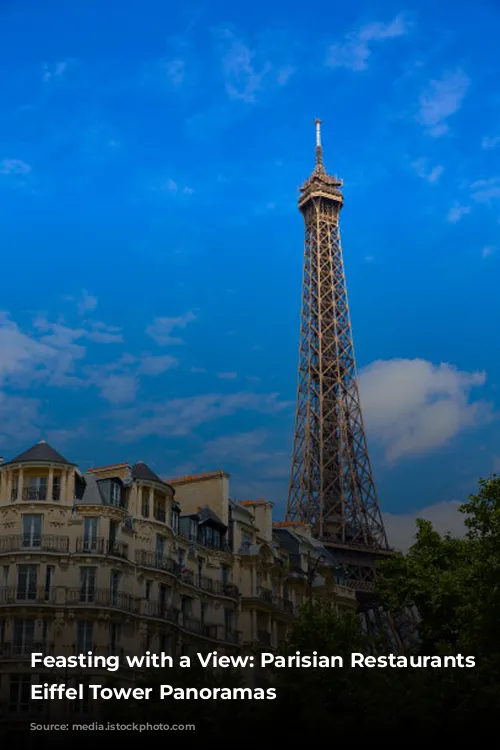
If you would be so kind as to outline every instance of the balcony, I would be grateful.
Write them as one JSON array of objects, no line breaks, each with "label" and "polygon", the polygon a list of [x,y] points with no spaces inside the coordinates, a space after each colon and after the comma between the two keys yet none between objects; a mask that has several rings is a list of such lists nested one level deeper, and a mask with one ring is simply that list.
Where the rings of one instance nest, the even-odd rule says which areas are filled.
[{"label": "balcony", "polygon": [[154,520],[164,523],[166,522],[166,512],[164,509],[158,508],[154,508],[153,515]]},{"label": "balcony", "polygon": [[143,603],[143,610],[146,617],[150,617],[165,620],[174,624],[178,624],[179,618],[179,611],[165,603],[167,602],[145,600]]},{"label": "balcony", "polygon": [[98,537],[92,538],[79,537],[76,542],[76,554],[85,554],[106,555],[128,559],[128,544],[114,540],[106,539]]},{"label": "balcony", "polygon": [[53,590],[44,587],[28,586],[24,587],[15,586],[9,587],[4,587],[0,588],[0,605],[12,605],[14,604],[21,605],[54,604],[54,595]]},{"label": "balcony", "polygon": [[193,572],[194,571],[186,570],[182,570],[180,573],[180,577],[181,581],[189,585],[194,586],[195,584],[195,576]]},{"label": "balcony", "polygon": [[203,635],[204,625],[201,620],[194,618],[194,617],[182,614],[182,616],[180,624],[182,628],[196,634]]},{"label": "balcony", "polygon": [[72,606],[84,606],[114,608],[135,614],[139,614],[140,610],[140,602],[138,598],[126,593],[107,589],[96,589],[91,586],[67,589],[66,593],[66,604]]},{"label": "balcony", "polygon": [[126,543],[114,540],[108,540],[106,546],[108,555],[125,559],[128,559],[128,546]]},{"label": "balcony", "polygon": [[59,553],[69,553],[69,537],[65,536],[43,535],[38,537],[31,535],[10,535],[0,539],[0,554],[4,553],[24,551],[35,551]]},{"label": "balcony", "polygon": [[269,604],[273,604],[273,594],[271,590],[263,587],[257,587],[257,597],[263,601]]},{"label": "balcony", "polygon": [[0,644],[0,656],[5,659],[14,658],[18,659],[24,657],[28,657],[33,653],[42,653],[45,655],[54,655],[54,643],[26,640],[24,641],[4,642]]},{"label": "balcony", "polygon": [[148,567],[166,571],[175,575],[179,575],[179,564],[170,557],[160,554],[143,550],[138,550],[136,553],[136,564],[143,567]]},{"label": "balcony", "polygon": [[239,592],[237,586],[228,582],[224,582],[201,576],[198,580],[197,586],[202,590],[215,595],[221,595],[237,599],[239,595]]},{"label": "balcony", "polygon": [[294,614],[294,609],[293,604],[291,600],[282,598],[277,596],[273,596],[272,601],[273,605],[278,609],[287,614],[292,615]]}]

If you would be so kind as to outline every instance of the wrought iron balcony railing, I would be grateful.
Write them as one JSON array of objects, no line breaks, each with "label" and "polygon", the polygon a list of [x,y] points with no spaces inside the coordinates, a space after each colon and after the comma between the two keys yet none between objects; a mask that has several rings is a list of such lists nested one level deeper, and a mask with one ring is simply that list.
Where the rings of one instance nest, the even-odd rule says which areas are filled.
[{"label": "wrought iron balcony railing", "polygon": [[69,536],[45,535],[22,534],[20,535],[11,535],[0,538],[0,553],[23,551],[33,551],[69,553]]},{"label": "wrought iron balcony railing", "polygon": [[136,553],[136,564],[140,566],[154,568],[172,573],[174,575],[179,575],[179,564],[171,558],[165,555],[160,554],[143,550],[138,550]]},{"label": "wrought iron balcony railing", "polygon": [[287,599],[276,596],[273,595],[272,602],[275,607],[288,614],[293,615],[294,609],[292,601]]},{"label": "wrought iron balcony railing", "polygon": [[262,587],[257,587],[256,593],[258,598],[267,603],[272,604],[273,602],[273,595],[272,590]]},{"label": "wrought iron balcony railing", "polygon": [[159,601],[143,600],[143,609],[145,616],[165,620],[174,624],[177,624],[179,620],[179,611],[166,602]]},{"label": "wrought iron balcony railing", "polygon": [[54,643],[45,641],[23,640],[15,640],[12,642],[6,642],[0,643],[0,656],[3,658],[17,658],[28,657],[33,653],[42,653],[45,655],[53,655],[54,651]]},{"label": "wrought iron balcony railing", "polygon": [[54,597],[54,591],[50,588],[34,586],[28,584],[8,587],[0,587],[0,605],[4,605],[21,604],[25,605],[38,604],[53,604],[55,600]]},{"label": "wrought iron balcony railing", "polygon": [[233,598],[238,598],[239,594],[238,588],[234,584],[227,582],[226,583],[206,577],[198,577],[197,585],[202,590],[215,595],[221,595]]},{"label": "wrought iron balcony railing", "polygon": [[90,538],[86,537],[79,537],[76,541],[76,552],[82,554],[108,555],[128,559],[128,544],[115,540],[106,539],[99,537]]},{"label": "wrought iron balcony railing", "polygon": [[135,614],[139,614],[140,610],[140,600],[136,597],[124,592],[114,591],[111,589],[98,589],[88,585],[66,590],[66,604],[73,606],[109,607],[126,611]]}]

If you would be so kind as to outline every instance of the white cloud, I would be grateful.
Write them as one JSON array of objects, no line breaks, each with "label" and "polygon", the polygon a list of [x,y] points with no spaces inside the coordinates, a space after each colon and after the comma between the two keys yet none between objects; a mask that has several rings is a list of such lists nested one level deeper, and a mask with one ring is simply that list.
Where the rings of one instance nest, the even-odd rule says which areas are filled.
[{"label": "white cloud", "polygon": [[137,378],[133,375],[117,374],[110,374],[99,379],[99,387],[101,398],[111,403],[127,403],[135,400],[139,385]]},{"label": "white cloud", "polygon": [[478,180],[472,183],[470,187],[473,200],[478,203],[487,204],[491,203],[491,201],[500,197],[500,176],[495,176],[490,178]]},{"label": "white cloud", "polygon": [[421,158],[411,164],[415,171],[418,176],[424,179],[430,183],[433,183],[437,181],[444,171],[444,167],[440,165],[435,166],[431,168],[428,166],[428,162],[426,158]]},{"label": "white cloud", "polygon": [[457,204],[451,208],[447,216],[447,220],[451,223],[458,223],[463,216],[470,214],[471,210],[470,206],[462,206]]},{"label": "white cloud", "polygon": [[29,174],[32,170],[31,166],[25,162],[21,160],[15,159],[4,159],[0,164],[0,174],[9,175],[25,175]]},{"label": "white cloud", "polygon": [[89,294],[88,290],[83,290],[81,298],[78,303],[78,312],[82,315],[88,312],[95,310],[97,306],[98,302],[97,298]]},{"label": "white cloud", "polygon": [[497,148],[500,144],[500,136],[491,137],[485,136],[482,140],[481,145],[483,149],[490,150]]},{"label": "white cloud", "polygon": [[199,426],[234,414],[242,410],[254,411],[265,414],[279,413],[290,407],[290,403],[279,400],[278,394],[258,394],[247,392],[239,392],[231,394],[204,394],[151,404],[145,403],[116,415],[119,425],[116,434],[116,440],[131,441],[149,436],[181,436],[188,435]]},{"label": "white cloud", "polygon": [[438,137],[450,131],[447,120],[459,110],[470,85],[470,79],[460,69],[444,74],[440,79],[432,80],[427,88],[420,97],[418,119],[427,129],[430,135]]},{"label": "white cloud", "polygon": [[2,313],[0,317],[0,382],[25,388],[35,381],[43,381],[51,385],[62,386],[74,382],[73,372],[76,360],[81,359],[85,353],[85,348],[74,343],[83,333],[78,330],[73,330],[59,324],[49,324],[43,320],[35,321],[35,327],[45,335],[36,337],[22,332],[17,324],[9,318],[8,314]]},{"label": "white cloud", "polygon": [[482,258],[486,258],[492,255],[496,252],[496,248],[492,246],[487,246],[482,249]]},{"label": "white cloud", "polygon": [[177,366],[178,360],[173,357],[168,355],[162,356],[144,356],[137,371],[141,374],[150,375],[158,375]]},{"label": "white cloud", "polygon": [[384,447],[387,460],[391,462],[412,455],[423,454],[446,443],[466,428],[472,427],[490,416],[491,406],[484,401],[470,402],[470,391],[485,384],[486,375],[480,372],[470,373],[462,371],[447,363],[436,365],[424,360],[395,359],[387,361],[376,361],[361,371],[359,381],[364,416],[368,430]]},{"label": "white cloud", "polygon": [[158,188],[154,188],[155,190],[159,190],[160,192],[169,193],[173,195],[191,195],[195,193],[194,189],[188,186],[181,187],[177,182],[172,179],[168,179]]},{"label": "white cloud", "polygon": [[463,537],[466,531],[463,516],[458,510],[461,504],[457,502],[443,502],[428,506],[410,514],[396,514],[384,513],[383,516],[389,543],[393,547],[404,552],[408,551],[409,547],[415,542],[416,526],[416,519],[421,518],[432,522],[436,531],[442,535],[448,532],[455,537]]},{"label": "white cloud", "polygon": [[220,372],[216,374],[219,379],[231,380],[237,378],[237,373],[235,372]]},{"label": "white cloud", "polygon": [[276,64],[270,60],[271,52],[264,43],[258,48],[253,48],[242,38],[229,28],[218,28],[213,30],[221,60],[222,72],[225,90],[229,99],[242,101],[246,103],[256,103],[259,93],[273,88],[286,85],[295,71],[293,66],[286,64]]},{"label": "white cloud", "polygon": [[42,79],[45,84],[52,80],[62,78],[66,72],[71,62],[70,60],[64,60],[58,62],[51,66],[47,64],[43,65]]},{"label": "white cloud", "polygon": [[26,443],[39,437],[40,433],[39,425],[42,421],[40,410],[41,403],[33,398],[14,395],[0,391],[0,412],[1,416],[0,431],[0,446],[4,446],[11,450],[13,444]]},{"label": "white cloud", "polygon": [[184,329],[188,324],[196,319],[193,312],[189,312],[184,315],[174,318],[168,318],[160,317],[156,318],[152,324],[146,328],[146,332],[157,344],[162,346],[174,344],[179,344],[183,343],[182,339],[170,336],[176,328]]},{"label": "white cloud", "polygon": [[374,43],[402,37],[408,33],[410,26],[403,16],[399,15],[389,23],[374,22],[366,25],[357,31],[348,33],[342,42],[333,44],[328,48],[326,63],[329,67],[342,67],[354,71],[364,71],[368,66],[368,60],[372,52],[372,47]]}]

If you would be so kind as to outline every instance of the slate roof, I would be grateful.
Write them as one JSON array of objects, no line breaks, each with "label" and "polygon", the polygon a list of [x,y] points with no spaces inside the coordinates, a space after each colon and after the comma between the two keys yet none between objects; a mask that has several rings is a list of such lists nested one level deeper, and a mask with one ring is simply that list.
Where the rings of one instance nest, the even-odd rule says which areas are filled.
[{"label": "slate roof", "polygon": [[165,485],[168,484],[163,480],[154,472],[143,462],[137,462],[132,466],[131,470],[132,476],[136,479],[156,482]]},{"label": "slate roof", "polygon": [[87,474],[84,476],[86,484],[82,497],[76,501],[76,505],[102,505],[104,504],[103,500],[96,477],[92,474]]},{"label": "slate roof", "polygon": [[196,518],[200,524],[210,521],[216,524],[221,528],[225,529],[228,527],[223,522],[209,506],[206,505],[194,512],[189,512],[181,514],[181,518]]},{"label": "slate roof", "polygon": [[45,441],[40,441],[8,462],[12,464],[30,462],[44,462],[57,463],[69,465],[75,465],[68,461]]},{"label": "slate roof", "polygon": [[223,522],[209,506],[205,505],[198,513],[198,518],[200,523],[203,523],[207,521],[211,521],[215,523],[224,528],[226,528],[226,526]]}]

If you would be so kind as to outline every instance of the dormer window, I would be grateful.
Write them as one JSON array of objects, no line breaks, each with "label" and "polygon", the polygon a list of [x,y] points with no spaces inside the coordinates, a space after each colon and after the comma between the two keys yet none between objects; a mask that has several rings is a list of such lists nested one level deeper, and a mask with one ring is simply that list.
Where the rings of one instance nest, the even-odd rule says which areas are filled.
[{"label": "dormer window", "polygon": [[189,538],[192,542],[197,540],[197,523],[194,519],[190,519],[189,524]]},{"label": "dormer window", "polygon": [[172,528],[174,533],[177,534],[179,533],[179,514],[178,510],[174,509],[172,511]]},{"label": "dormer window", "polygon": [[121,486],[116,482],[111,482],[111,494],[110,499],[111,505],[116,506],[120,506]]}]

